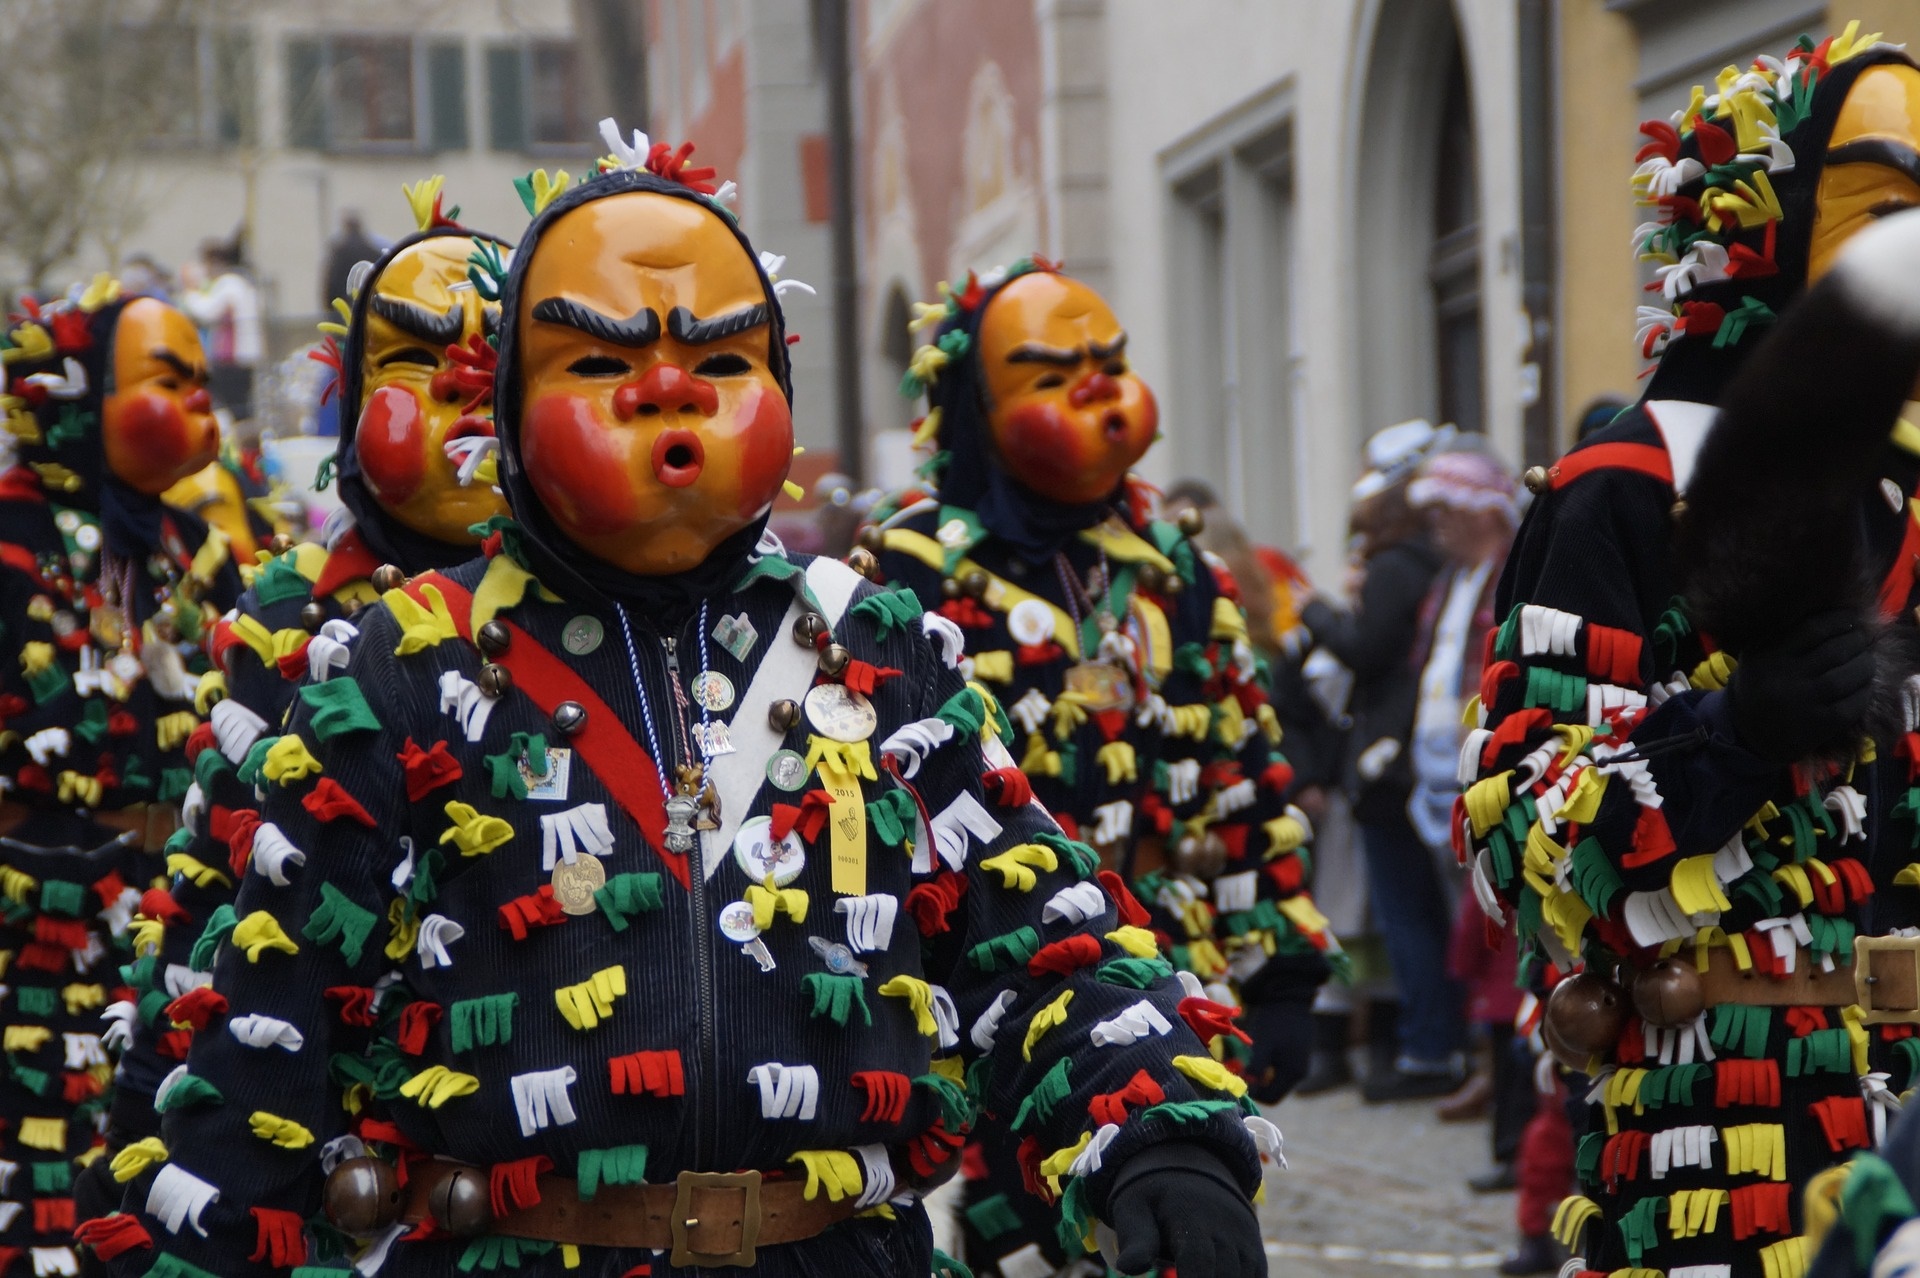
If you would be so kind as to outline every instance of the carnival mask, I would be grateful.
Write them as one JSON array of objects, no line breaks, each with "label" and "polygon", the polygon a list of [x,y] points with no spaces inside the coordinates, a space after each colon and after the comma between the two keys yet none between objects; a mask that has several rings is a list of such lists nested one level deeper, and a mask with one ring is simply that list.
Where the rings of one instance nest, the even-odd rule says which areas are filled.
[{"label": "carnival mask", "polygon": [[1920,70],[1902,65],[1881,65],[1864,70],[1851,88],[1836,120],[1816,195],[1815,223],[1809,249],[1809,283],[1824,275],[1847,240],[1874,220],[1920,204]]},{"label": "carnival mask", "polygon": [[1053,272],[1037,272],[1016,278],[993,297],[979,327],[979,358],[988,395],[991,434],[1001,464],[1020,483],[1043,498],[1070,505],[1106,500],[1155,439],[1158,409],[1151,391],[1131,370],[1124,352],[1126,336],[1106,303],[1084,284]]},{"label": "carnival mask", "polygon": [[217,454],[219,437],[208,391],[205,356],[194,324],[172,306],[153,298],[137,298],[124,306],[115,325],[112,355],[113,389],[102,405],[102,436],[108,469],[122,483],[142,493],[157,495],[206,466]]},{"label": "carnival mask", "polygon": [[167,489],[162,496],[167,505],[193,513],[226,535],[235,562],[251,563],[259,545],[249,518],[245,495],[235,475],[222,463],[216,461]]},{"label": "carnival mask", "polygon": [[473,239],[449,234],[422,240],[400,251],[368,286],[374,291],[366,306],[360,413],[353,444],[365,482],[382,507],[404,526],[446,544],[473,544],[477,539],[468,529],[506,511],[503,497],[490,485],[476,480],[463,485],[445,447],[466,437],[493,437],[491,377],[453,359],[451,349],[477,352],[493,322],[482,299],[466,280]]},{"label": "carnival mask", "polygon": [[793,436],[789,404],[769,363],[770,301],[751,255],[717,213],[693,201],[653,192],[630,192],[589,201],[559,216],[531,249],[518,302],[523,398],[521,453],[528,479],[561,532],[593,556],[637,575],[664,575],[696,567],[720,543],[768,510],[789,469]]}]

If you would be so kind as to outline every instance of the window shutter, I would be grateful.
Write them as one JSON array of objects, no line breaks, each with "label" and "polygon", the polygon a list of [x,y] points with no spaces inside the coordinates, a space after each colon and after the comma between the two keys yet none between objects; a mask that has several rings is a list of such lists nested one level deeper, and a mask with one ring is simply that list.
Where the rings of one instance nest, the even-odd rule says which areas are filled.
[{"label": "window shutter", "polygon": [[428,46],[427,57],[429,104],[429,145],[433,151],[456,151],[468,149],[469,143],[466,91],[466,49],[458,42],[436,42]]},{"label": "window shutter", "polygon": [[516,46],[497,46],[487,49],[489,103],[490,145],[495,151],[523,151],[527,149],[526,75],[523,50]]},{"label": "window shutter", "polygon": [[286,139],[288,147],[304,149],[323,149],[327,143],[325,100],[325,47],[320,39],[295,37],[286,42]]},{"label": "window shutter", "polygon": [[212,38],[215,140],[222,145],[251,144],[257,141],[258,68],[255,62],[251,31],[244,29],[215,30]]}]

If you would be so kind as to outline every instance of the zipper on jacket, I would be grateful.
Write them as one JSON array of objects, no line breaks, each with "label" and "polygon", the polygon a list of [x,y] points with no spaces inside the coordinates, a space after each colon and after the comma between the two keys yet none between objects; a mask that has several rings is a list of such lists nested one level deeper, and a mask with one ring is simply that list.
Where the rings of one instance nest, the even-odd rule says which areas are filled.
[{"label": "zipper on jacket", "polygon": [[[696,1091],[692,1109],[694,1126],[693,1161],[695,1170],[704,1170],[709,1157],[708,1130],[716,1118],[707,1098],[719,1095],[714,1080],[717,1067],[717,1034],[713,972],[712,920],[706,897],[703,840],[697,838],[688,858],[690,912],[698,1012],[698,1060],[696,1064]],[[660,638],[672,695],[675,719],[673,734],[663,734],[662,748],[671,753],[675,743],[688,739],[691,704],[683,685],[677,652],[678,637],[670,634]],[[662,772],[673,785],[671,760],[662,761]]]}]

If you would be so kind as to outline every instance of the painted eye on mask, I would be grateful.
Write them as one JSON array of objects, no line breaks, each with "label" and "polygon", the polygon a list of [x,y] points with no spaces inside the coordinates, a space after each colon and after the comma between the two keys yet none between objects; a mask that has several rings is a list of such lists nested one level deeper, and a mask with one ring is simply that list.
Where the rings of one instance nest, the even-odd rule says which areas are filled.
[{"label": "painted eye on mask", "polygon": [[418,347],[410,347],[394,352],[382,358],[378,366],[383,368],[399,364],[412,364],[436,368],[441,361],[428,350]]},{"label": "painted eye on mask", "polygon": [[569,365],[567,371],[574,376],[594,378],[607,377],[625,377],[633,371],[631,365],[625,361],[611,356],[595,355],[583,357]]},{"label": "painted eye on mask", "polygon": [[746,358],[730,352],[709,356],[693,369],[695,376],[710,377],[735,376],[750,373],[753,367]]},{"label": "painted eye on mask", "polygon": [[1066,384],[1066,380],[1063,374],[1050,372],[1042,375],[1034,383],[1034,389],[1052,389],[1060,387]]}]

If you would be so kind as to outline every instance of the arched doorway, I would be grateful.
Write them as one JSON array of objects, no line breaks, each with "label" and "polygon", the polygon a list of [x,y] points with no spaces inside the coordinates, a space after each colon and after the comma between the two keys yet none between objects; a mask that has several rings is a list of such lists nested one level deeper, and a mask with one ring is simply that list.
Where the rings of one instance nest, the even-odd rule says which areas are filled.
[{"label": "arched doorway", "polygon": [[1480,286],[1481,242],[1473,100],[1458,30],[1448,0],[1382,0],[1366,64],[1355,159],[1358,173],[1355,313],[1360,437],[1396,421],[1421,416],[1453,421],[1465,430],[1485,429]]}]

